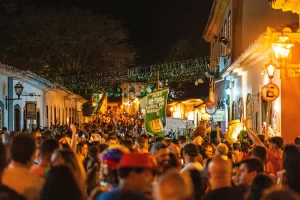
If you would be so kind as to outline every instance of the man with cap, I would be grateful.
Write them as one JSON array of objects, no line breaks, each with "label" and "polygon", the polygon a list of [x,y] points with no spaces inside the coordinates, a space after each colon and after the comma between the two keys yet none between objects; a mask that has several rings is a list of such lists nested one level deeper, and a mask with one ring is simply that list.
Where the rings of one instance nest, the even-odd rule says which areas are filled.
[{"label": "man with cap", "polygon": [[94,132],[91,134],[91,138],[90,139],[92,143],[92,145],[96,145],[96,146],[100,144],[101,136],[98,132]]},{"label": "man with cap", "polygon": [[190,170],[195,169],[199,171],[201,171],[203,168],[203,166],[198,162],[199,150],[197,145],[193,143],[189,143],[185,145],[184,144],[183,151],[183,157],[186,164],[184,168],[182,168],[181,172],[184,172]]},{"label": "man with cap", "polygon": [[129,153],[125,153],[122,158],[120,162],[119,169],[119,175],[120,179],[118,188],[109,192],[104,193],[97,197],[97,200],[121,200],[126,199],[145,200],[147,195],[152,190],[151,186],[155,176],[154,172],[155,166],[152,158],[150,154],[142,154],[134,152]]}]

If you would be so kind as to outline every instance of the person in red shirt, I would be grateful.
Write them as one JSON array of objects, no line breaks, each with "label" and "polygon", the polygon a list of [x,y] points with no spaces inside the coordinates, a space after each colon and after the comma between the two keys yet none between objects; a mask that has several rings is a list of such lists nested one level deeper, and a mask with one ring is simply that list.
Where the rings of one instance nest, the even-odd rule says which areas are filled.
[{"label": "person in red shirt", "polygon": [[265,171],[271,174],[276,175],[281,169],[282,171],[283,153],[282,149],[283,143],[283,138],[279,137],[276,136],[269,139],[269,144],[270,142],[269,148],[266,147],[264,143],[260,140],[256,133],[250,129],[247,125],[247,121],[245,119],[244,123],[248,132],[248,135],[254,144],[260,146],[265,147],[267,150],[267,158]]}]

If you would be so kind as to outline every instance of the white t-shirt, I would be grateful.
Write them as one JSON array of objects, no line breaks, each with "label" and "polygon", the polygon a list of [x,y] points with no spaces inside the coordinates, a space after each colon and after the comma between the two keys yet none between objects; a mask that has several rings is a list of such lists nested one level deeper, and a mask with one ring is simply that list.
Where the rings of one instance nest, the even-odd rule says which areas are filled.
[{"label": "white t-shirt", "polygon": [[194,163],[190,163],[186,164],[184,168],[182,168],[180,172],[184,172],[195,169],[199,171],[202,171],[203,170],[203,166],[198,162],[192,162]]}]

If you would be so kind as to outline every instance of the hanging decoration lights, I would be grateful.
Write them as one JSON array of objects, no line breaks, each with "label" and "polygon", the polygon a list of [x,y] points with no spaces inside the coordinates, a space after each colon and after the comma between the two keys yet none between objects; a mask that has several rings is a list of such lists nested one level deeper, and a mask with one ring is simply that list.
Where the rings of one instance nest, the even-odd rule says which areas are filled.
[{"label": "hanging decoration lights", "polygon": [[[150,83],[157,79],[156,78],[157,72],[159,72],[159,79],[163,81],[159,84],[161,88],[167,87],[169,83],[174,82],[178,83],[181,82],[189,82],[192,80],[197,80],[198,83],[203,83],[206,78],[205,72],[209,71],[210,63],[209,57],[201,57],[203,58],[198,58],[175,62],[168,63],[164,63],[159,65],[152,65],[144,67],[139,67],[123,70],[114,70],[107,72],[99,72],[88,74],[79,74],[63,77],[55,81],[60,85],[66,87],[72,91],[82,94],[87,93],[87,91],[97,91],[101,92],[106,91],[108,96],[112,96],[116,94],[112,91],[107,90],[107,87],[113,88],[114,87],[118,87],[124,83]],[[148,85],[145,89],[143,94],[152,92],[153,90],[152,86]],[[122,95],[122,93],[125,98],[125,92],[117,89],[117,96]]]}]

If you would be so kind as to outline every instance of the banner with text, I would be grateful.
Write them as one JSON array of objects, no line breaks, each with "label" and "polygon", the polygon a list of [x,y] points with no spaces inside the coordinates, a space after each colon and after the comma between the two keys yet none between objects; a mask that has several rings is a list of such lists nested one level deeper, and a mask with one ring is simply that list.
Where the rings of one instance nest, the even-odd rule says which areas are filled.
[{"label": "banner with text", "polygon": [[25,120],[36,120],[37,118],[37,101],[26,101],[25,104]]},{"label": "banner with text", "polygon": [[166,112],[168,93],[169,89],[166,89],[162,90],[147,94],[146,110],[145,121],[145,127],[147,132],[161,136],[163,136],[163,129],[166,125]]}]

